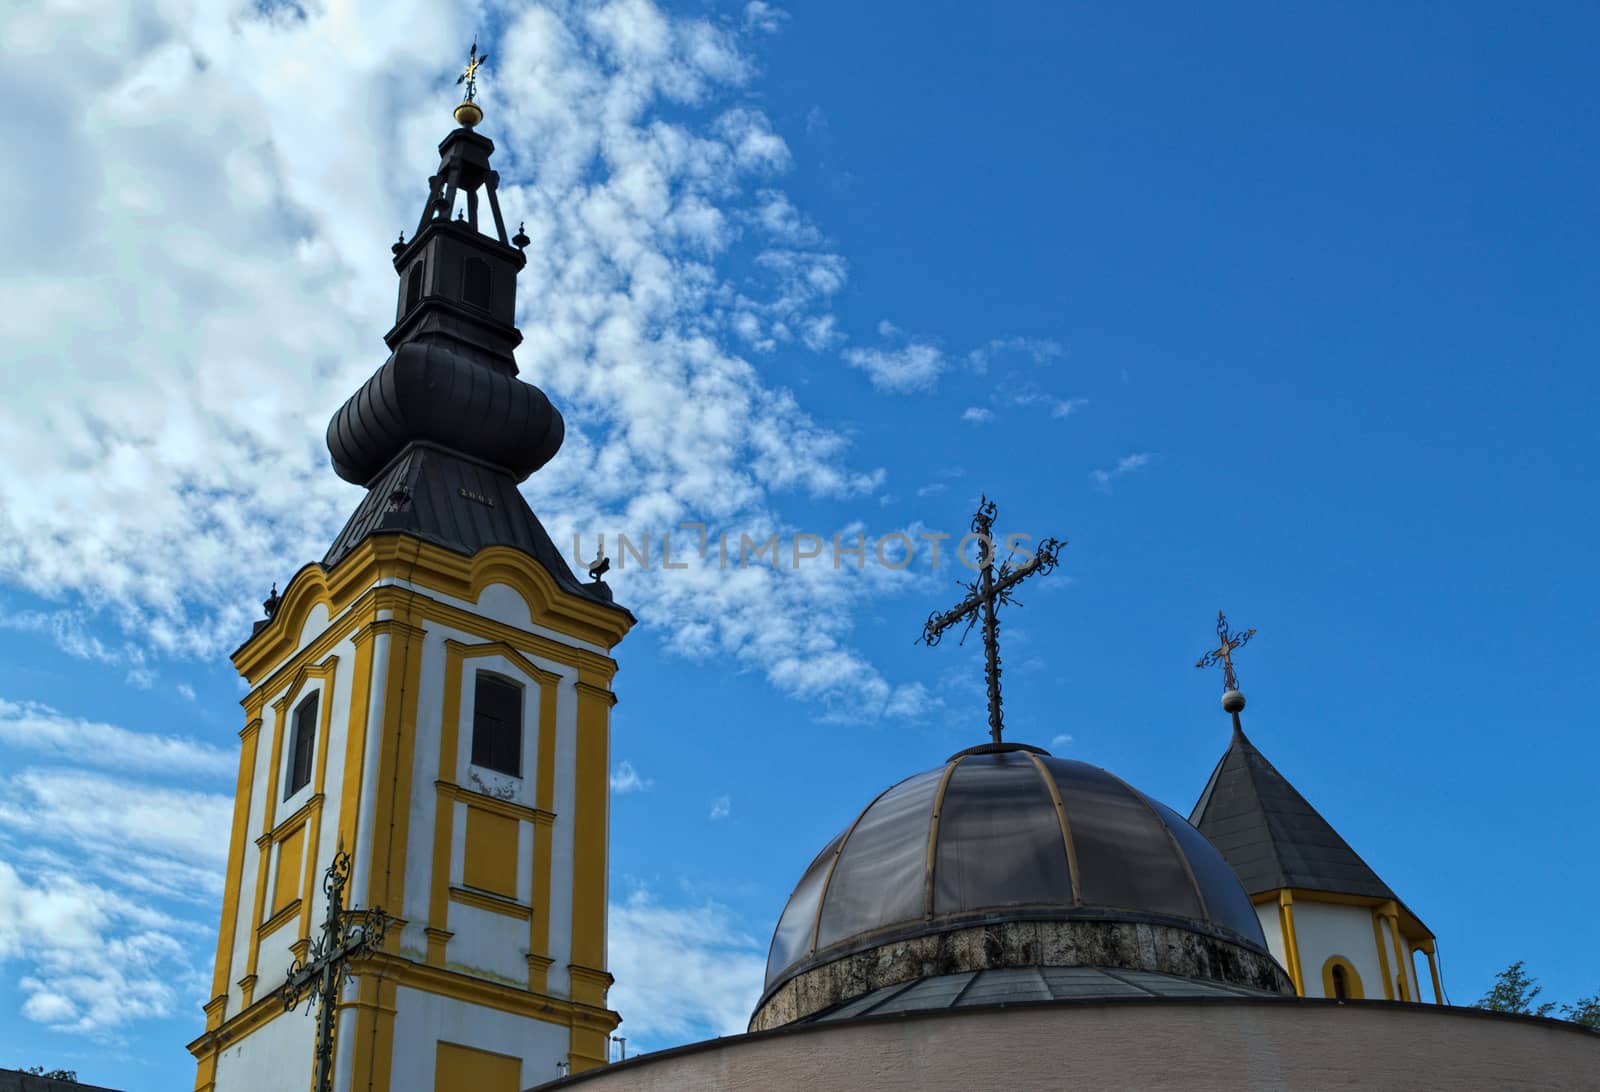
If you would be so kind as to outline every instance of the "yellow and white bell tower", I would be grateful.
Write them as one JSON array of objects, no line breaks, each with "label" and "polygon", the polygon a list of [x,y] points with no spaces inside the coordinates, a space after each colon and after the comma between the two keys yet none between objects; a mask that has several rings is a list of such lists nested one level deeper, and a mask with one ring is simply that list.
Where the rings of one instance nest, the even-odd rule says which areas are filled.
[{"label": "yellow and white bell tower", "polygon": [[[1238,686],[1231,654],[1256,632],[1231,633],[1220,611],[1217,630],[1221,643],[1196,666],[1222,665],[1224,673],[1223,709],[1232,716],[1233,736],[1189,818],[1223,853],[1251,897],[1273,956],[1284,966],[1300,996],[1340,1000],[1441,1001],[1435,936],[1245,735],[1239,718],[1246,701]],[[1426,960],[1426,972],[1419,971],[1418,955]]]},{"label": "yellow and white bell tower", "polygon": [[382,908],[392,921],[381,950],[339,992],[333,1088],[366,1090],[461,1089],[508,1092],[605,1063],[618,1015],[607,1008],[606,927],[612,651],[634,621],[601,581],[576,579],[516,487],[561,447],[563,419],[540,390],[516,378],[515,284],[529,239],[507,237],[476,104],[459,107],[415,235],[394,247],[400,289],[388,360],[334,416],[327,434],[335,471],[368,492],[322,561],[301,568],[232,660],[249,685],[214,976],[204,1033],[189,1046],[198,1061],[197,1090],[249,1092],[310,1087],[315,1022],[302,1011],[285,1013],[281,989],[293,960],[307,957],[324,912],[321,877],[341,845],[353,858],[347,904]]}]

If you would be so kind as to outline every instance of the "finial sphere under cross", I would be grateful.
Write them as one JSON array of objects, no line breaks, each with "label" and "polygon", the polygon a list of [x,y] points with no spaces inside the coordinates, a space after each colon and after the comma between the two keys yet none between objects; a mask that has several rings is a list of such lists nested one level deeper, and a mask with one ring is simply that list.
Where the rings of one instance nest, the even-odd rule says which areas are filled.
[{"label": "finial sphere under cross", "polygon": [[1224,691],[1238,692],[1238,682],[1232,659],[1232,653],[1247,643],[1256,632],[1253,628],[1236,635],[1231,634],[1223,612],[1219,609],[1216,629],[1220,643],[1218,647],[1206,653],[1196,664],[1196,668],[1205,668],[1221,663],[1224,671]]},{"label": "finial sphere under cross", "polygon": [[997,506],[984,495],[971,524],[972,536],[980,545],[980,576],[966,587],[967,597],[950,611],[931,613],[919,641],[931,646],[938,644],[946,630],[965,621],[962,643],[973,626],[981,619],[986,656],[985,665],[992,743],[1001,744],[1003,727],[1000,680],[1001,670],[998,648],[998,606],[1003,603],[1021,606],[1013,597],[1014,589],[1031,575],[1049,573],[1059,563],[1059,553],[1066,543],[1053,538],[1045,539],[1034,554],[1020,565],[1013,567],[1008,557],[996,570],[993,525],[997,515]]}]

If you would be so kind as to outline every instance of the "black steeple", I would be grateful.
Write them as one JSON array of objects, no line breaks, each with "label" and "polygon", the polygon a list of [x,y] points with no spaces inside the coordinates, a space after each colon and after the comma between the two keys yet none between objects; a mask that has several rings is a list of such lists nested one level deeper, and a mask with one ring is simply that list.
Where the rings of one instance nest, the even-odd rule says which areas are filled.
[{"label": "black steeple", "polygon": [[405,532],[469,556],[488,545],[506,545],[533,555],[565,590],[608,601],[611,594],[603,583],[579,583],[516,487],[557,453],[565,436],[562,416],[540,389],[519,379],[513,351],[522,338],[515,324],[516,276],[525,264],[526,235],[509,239],[497,197],[498,175],[489,164],[495,145],[473,129],[483,111],[469,98],[454,111],[460,127],[445,137],[414,237],[392,246],[399,283],[395,323],[385,336],[389,358],[331,418],[326,436],[335,472],[369,491],[322,561],[330,568],[373,533]]}]

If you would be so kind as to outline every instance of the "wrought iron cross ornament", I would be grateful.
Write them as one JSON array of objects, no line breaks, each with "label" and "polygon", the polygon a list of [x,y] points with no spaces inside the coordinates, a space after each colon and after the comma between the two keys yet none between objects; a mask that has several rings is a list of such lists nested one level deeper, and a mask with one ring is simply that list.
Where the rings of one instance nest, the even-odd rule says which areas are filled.
[{"label": "wrought iron cross ornament", "polygon": [[337,854],[322,880],[329,907],[320,936],[312,944],[307,962],[296,959],[289,970],[283,990],[284,1011],[293,1011],[304,997],[318,1004],[314,1092],[332,1092],[333,1033],[337,1010],[338,992],[343,983],[353,977],[351,964],[379,950],[389,921],[382,909],[345,910],[342,899],[351,868],[351,857],[343,851],[341,837]]},{"label": "wrought iron cross ornament", "polygon": [[1020,565],[1013,567],[1009,557],[996,568],[993,527],[998,507],[984,496],[970,526],[980,546],[979,575],[967,588],[968,595],[957,607],[945,612],[934,612],[926,622],[920,641],[931,647],[939,643],[945,631],[964,621],[966,625],[961,644],[976,623],[982,620],[991,739],[996,744],[1002,742],[1003,725],[998,644],[999,621],[996,608],[1001,604],[1023,605],[1012,597],[1016,587],[1031,575],[1050,573],[1059,562],[1059,554],[1065,543],[1052,537],[1041,542],[1037,551]]},{"label": "wrought iron cross ornament", "polygon": [[1256,632],[1253,628],[1236,635],[1230,633],[1223,611],[1219,610],[1216,629],[1220,643],[1218,647],[1206,653],[1196,664],[1196,668],[1205,668],[1221,663],[1224,671],[1224,691],[1238,691],[1238,682],[1232,659],[1232,653],[1247,643]]}]

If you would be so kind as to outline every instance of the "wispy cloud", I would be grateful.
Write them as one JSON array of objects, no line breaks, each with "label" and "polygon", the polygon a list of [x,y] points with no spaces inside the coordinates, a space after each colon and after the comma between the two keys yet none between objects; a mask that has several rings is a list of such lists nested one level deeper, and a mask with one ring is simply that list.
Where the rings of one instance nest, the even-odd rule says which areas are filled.
[{"label": "wispy cloud", "polygon": [[728,908],[712,901],[696,906],[663,907],[642,889],[609,908],[609,963],[617,983],[609,995],[610,1004],[625,1015],[631,1049],[645,1049],[716,1036],[743,1033],[759,995],[764,974],[765,945],[742,929]]},{"label": "wispy cloud", "polygon": [[40,752],[76,763],[126,771],[130,770],[218,778],[227,778],[237,765],[235,754],[191,738],[134,731],[109,724],[68,717],[44,704],[0,699],[0,743]]},{"label": "wispy cloud", "polygon": [[57,1030],[105,1039],[128,1022],[168,1016],[201,992],[203,982],[193,952],[205,950],[204,940],[187,923],[141,906],[111,888],[85,882],[69,873],[30,875],[0,858],[0,962],[21,963],[30,969],[16,979],[22,1017]]},{"label": "wispy cloud", "polygon": [[1050,747],[1056,749],[1067,747],[1073,744],[1074,740],[1073,736],[1069,734],[1061,734],[1053,737],[1050,742]]},{"label": "wispy cloud", "polygon": [[1112,482],[1129,474],[1139,472],[1150,466],[1156,457],[1153,453],[1135,453],[1120,458],[1114,466],[1108,469],[1095,469],[1090,472],[1089,477],[1096,487],[1108,492]]},{"label": "wispy cloud", "polygon": [[[363,27],[363,49],[350,53],[341,11],[311,4],[293,21],[256,8],[220,21],[179,6],[152,5],[141,21],[103,20],[88,9],[27,5],[12,16],[14,82],[25,91],[9,116],[83,119],[48,130],[41,153],[74,165],[79,188],[66,202],[43,176],[18,175],[17,203],[46,213],[17,222],[10,243],[20,252],[52,254],[54,262],[0,274],[15,314],[8,359],[52,381],[14,392],[14,427],[0,432],[0,459],[31,470],[0,481],[0,580],[68,601],[68,613],[33,622],[81,656],[119,663],[136,686],[155,682],[150,656],[217,656],[246,634],[266,588],[321,553],[360,495],[328,472],[322,423],[374,368],[374,318],[392,310],[396,279],[380,256],[401,226],[414,223],[448,115],[433,86],[459,62],[448,43],[471,36],[468,10],[400,0],[387,18]],[[794,394],[772,385],[740,353],[788,345],[833,353],[843,339],[832,308],[849,270],[781,184],[793,160],[784,138],[745,90],[755,74],[743,28],[767,31],[783,20],[779,7],[749,3],[736,21],[671,14],[648,0],[599,6],[558,0],[508,11],[486,95],[505,212],[534,238],[520,282],[523,372],[537,377],[567,418],[565,450],[524,487],[558,542],[600,524],[666,527],[684,518],[779,526],[791,496],[850,497],[875,492],[882,472],[852,464],[849,437],[819,424]],[[696,594],[719,574],[619,573],[618,591],[672,651],[733,658],[798,697],[887,710],[897,689],[849,638],[854,606],[880,590],[846,569],[801,582],[781,578],[723,581],[715,596]],[[944,365],[937,349],[911,344],[863,362],[884,383],[916,386]],[[834,678],[792,669],[779,636],[803,630],[808,650],[847,668]],[[105,367],[107,299],[140,322],[118,326],[117,368]],[[83,618],[128,635],[128,648],[86,635]],[[302,73],[338,64],[341,80],[324,87]],[[80,76],[36,99],[68,63]],[[303,124],[327,114],[346,119],[336,131]],[[94,267],[95,291],[86,291],[79,270]],[[424,77],[394,85],[398,67]]]},{"label": "wispy cloud", "polygon": [[713,801],[708,818],[713,821],[728,818],[731,814],[731,797],[724,794]]},{"label": "wispy cloud", "polygon": [[622,760],[613,771],[609,781],[612,792],[619,795],[647,790],[653,786],[653,779],[642,778],[629,760]]},{"label": "wispy cloud", "polygon": [[961,419],[965,423],[979,424],[990,423],[994,418],[993,410],[983,407],[973,406],[965,409],[962,414]]},{"label": "wispy cloud", "polygon": [[743,12],[743,23],[746,28],[768,33],[775,33],[789,17],[788,12],[762,0],[751,0],[746,5]]},{"label": "wispy cloud", "polygon": [[852,348],[844,350],[843,359],[852,366],[866,372],[874,387],[890,392],[904,392],[930,389],[945,368],[945,357],[939,349],[927,343],[914,342],[894,349]]},{"label": "wispy cloud", "polygon": [[1022,354],[1038,365],[1063,355],[1063,347],[1057,342],[1050,339],[1019,337],[1009,337],[992,340],[967,354],[968,365],[979,373],[986,371],[993,360],[1007,354]]}]

